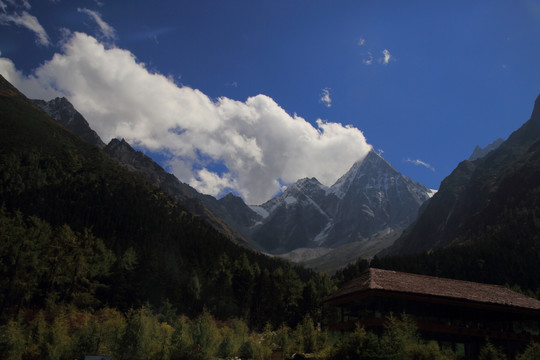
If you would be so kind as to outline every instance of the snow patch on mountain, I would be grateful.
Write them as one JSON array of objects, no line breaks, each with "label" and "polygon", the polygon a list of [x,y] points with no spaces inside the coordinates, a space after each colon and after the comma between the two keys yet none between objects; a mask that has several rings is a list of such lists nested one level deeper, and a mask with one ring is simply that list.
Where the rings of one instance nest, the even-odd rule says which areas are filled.
[{"label": "snow patch on mountain", "polygon": [[328,233],[333,225],[333,221],[329,221],[323,230],[318,234],[317,234],[313,240],[314,243],[321,244],[327,238],[328,234]]},{"label": "snow patch on mountain", "polygon": [[362,167],[363,159],[355,163],[348,172],[338,179],[334,185],[327,189],[327,194],[333,194],[340,199],[344,198],[355,178],[360,178],[365,175],[358,170]]},{"label": "snow patch on mountain", "polygon": [[255,206],[253,205],[248,207],[255,212],[263,218],[263,219],[268,217],[270,213],[267,210],[260,206]]},{"label": "snow patch on mountain", "polygon": [[293,196],[287,196],[284,200],[285,204],[287,205],[291,205],[297,203],[298,200]]}]

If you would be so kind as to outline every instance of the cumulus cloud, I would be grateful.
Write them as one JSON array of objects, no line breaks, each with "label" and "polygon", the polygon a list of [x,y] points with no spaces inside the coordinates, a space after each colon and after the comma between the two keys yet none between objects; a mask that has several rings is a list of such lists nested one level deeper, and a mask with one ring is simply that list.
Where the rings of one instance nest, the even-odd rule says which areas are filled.
[{"label": "cumulus cloud", "polygon": [[359,38],[358,43],[357,41],[358,46],[362,46],[365,45],[366,41],[366,39],[364,38]]},{"label": "cumulus cloud", "polygon": [[11,60],[6,58],[0,58],[0,74],[21,91],[32,98],[45,99],[50,99],[58,96],[62,96],[62,94],[34,75],[26,76],[21,72],[17,70],[15,66]]},{"label": "cumulus cloud", "polygon": [[330,89],[328,88],[326,88],[322,90],[322,93],[320,98],[320,102],[324,104],[327,107],[331,107],[332,103],[332,100],[330,96]]},{"label": "cumulus cloud", "polygon": [[415,159],[415,160],[409,158],[405,160],[406,162],[411,163],[418,166],[423,166],[431,170],[431,171],[435,171],[435,169],[429,164],[419,159]]},{"label": "cumulus cloud", "polygon": [[[185,86],[180,86],[161,74],[151,72],[129,51],[113,47],[109,49],[93,37],[80,33],[74,33],[63,49],[40,67],[30,76],[22,76],[7,59],[0,63],[0,72],[8,71],[16,86],[22,86],[21,90],[31,97],[40,97],[45,92],[62,92],[84,116],[105,141],[114,137],[121,137],[137,147],[160,152],[168,158],[169,169],[181,180],[190,184],[202,192],[218,196],[232,190],[238,192],[249,204],[259,204],[269,199],[286,185],[304,177],[315,177],[325,184],[330,185],[371,149],[361,131],[351,126],[319,120],[313,125],[297,115],[290,115],[268,96],[258,95],[239,101],[223,97],[214,101],[198,90]],[[211,170],[220,167],[222,171]]]},{"label": "cumulus cloud", "polygon": [[383,53],[383,58],[381,60],[384,65],[387,65],[390,61],[392,57],[392,56],[389,51],[390,50],[385,49],[381,52]]},{"label": "cumulus cloud", "polygon": [[77,8],[78,12],[84,13],[91,17],[95,21],[98,26],[101,33],[104,38],[112,40],[116,39],[116,33],[115,29],[103,20],[100,13],[96,11],[85,8]]},{"label": "cumulus cloud", "polygon": [[[36,42],[41,45],[46,46],[50,44],[49,36],[38,20],[35,16],[31,15],[26,11],[19,14],[14,14],[0,13],[0,24],[6,25],[13,24],[19,26],[24,27],[33,32],[36,36]],[[4,2],[2,8],[4,12],[6,8]],[[23,2],[23,7],[28,8],[25,4],[28,4],[25,2]]]}]

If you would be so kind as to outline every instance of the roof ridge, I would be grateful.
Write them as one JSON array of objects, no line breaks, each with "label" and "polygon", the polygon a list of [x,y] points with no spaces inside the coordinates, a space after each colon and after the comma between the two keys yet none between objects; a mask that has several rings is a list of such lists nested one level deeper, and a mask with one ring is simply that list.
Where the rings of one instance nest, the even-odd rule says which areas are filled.
[{"label": "roof ridge", "polygon": [[370,270],[374,270],[378,272],[383,272],[387,273],[400,274],[407,276],[411,276],[424,278],[432,280],[440,280],[446,282],[468,283],[471,284],[479,284],[486,287],[496,287],[512,291],[512,290],[503,285],[490,283],[485,283],[477,281],[459,279],[446,277],[437,276],[410,272],[397,271],[378,268],[369,268]]}]

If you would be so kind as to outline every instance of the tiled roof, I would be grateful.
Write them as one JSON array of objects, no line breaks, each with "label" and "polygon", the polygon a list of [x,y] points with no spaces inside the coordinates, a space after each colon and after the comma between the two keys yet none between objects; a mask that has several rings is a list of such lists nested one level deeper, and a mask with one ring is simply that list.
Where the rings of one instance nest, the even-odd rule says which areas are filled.
[{"label": "tiled roof", "polygon": [[341,288],[326,298],[326,302],[373,290],[377,290],[407,294],[470,301],[479,303],[501,305],[536,310],[540,310],[540,301],[523,295],[501,286],[442,278],[371,268],[365,271],[361,276],[347,283]]}]

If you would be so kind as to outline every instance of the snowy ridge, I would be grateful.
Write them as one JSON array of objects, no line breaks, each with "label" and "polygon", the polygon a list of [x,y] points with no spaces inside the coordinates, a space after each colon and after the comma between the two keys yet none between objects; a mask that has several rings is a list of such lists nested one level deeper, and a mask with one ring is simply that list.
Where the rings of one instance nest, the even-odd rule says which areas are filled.
[{"label": "snowy ridge", "polygon": [[[287,206],[295,204],[299,202],[300,195],[306,197],[309,203],[317,207],[321,213],[326,214],[311,197],[311,195],[314,191],[327,189],[327,187],[322,184],[315,178],[304,178],[289,186],[282,194],[275,198],[270,200],[259,206],[253,206],[252,209],[260,214],[261,216],[266,217],[274,212],[278,208],[284,204]],[[264,210],[268,215],[263,215],[260,210]]]},{"label": "snowy ridge", "polygon": [[339,199],[343,199],[349,188],[354,179],[364,176],[365,174],[358,172],[362,165],[363,159],[358,161],[352,166],[350,170],[336,181],[331,187],[327,189],[327,194],[333,194],[339,198]]}]

